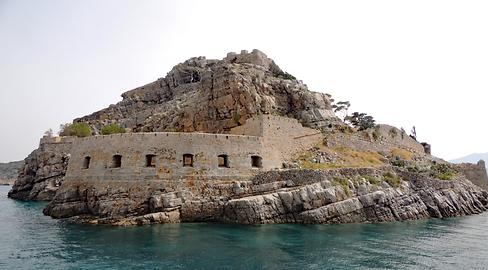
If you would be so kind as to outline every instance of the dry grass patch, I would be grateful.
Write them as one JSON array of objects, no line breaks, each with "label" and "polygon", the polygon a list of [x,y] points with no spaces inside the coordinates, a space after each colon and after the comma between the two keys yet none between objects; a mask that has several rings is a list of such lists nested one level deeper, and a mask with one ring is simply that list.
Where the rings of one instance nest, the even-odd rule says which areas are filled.
[{"label": "dry grass patch", "polygon": [[392,187],[396,188],[400,186],[401,182],[401,180],[399,176],[392,172],[385,172],[387,173],[383,174],[383,180],[386,182]]},{"label": "dry grass patch", "polygon": [[359,151],[344,147],[339,147],[334,149],[334,150],[339,156],[343,161],[343,167],[376,167],[383,166],[384,162],[382,161],[383,157],[379,153],[375,152],[367,151]]},{"label": "dry grass patch", "polygon": [[411,152],[407,150],[398,148],[394,148],[390,151],[390,155],[393,157],[397,157],[403,160],[407,160],[409,161],[413,159],[414,154]]},{"label": "dry grass patch", "polygon": [[364,151],[360,151],[344,147],[328,148],[322,147],[321,151],[326,153],[332,156],[337,158],[337,162],[325,163],[319,163],[313,162],[314,154],[312,151],[307,151],[303,153],[298,157],[298,161],[301,168],[310,169],[324,169],[347,168],[372,167],[380,167],[384,165],[383,158],[380,154],[376,152]]}]

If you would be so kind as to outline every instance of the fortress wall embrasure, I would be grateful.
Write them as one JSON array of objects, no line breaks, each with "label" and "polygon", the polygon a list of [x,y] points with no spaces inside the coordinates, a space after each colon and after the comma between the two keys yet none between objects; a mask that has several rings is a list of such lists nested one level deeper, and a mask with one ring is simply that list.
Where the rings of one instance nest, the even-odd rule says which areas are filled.
[{"label": "fortress wall embrasure", "polygon": [[[259,168],[253,168],[251,162],[251,156],[259,156],[263,158],[262,164],[264,168],[269,168],[266,157],[267,157],[262,148],[262,139],[258,137],[217,134],[193,133],[130,133],[126,134],[117,134],[105,136],[96,136],[79,139],[73,148],[70,163],[68,169],[67,178],[80,179],[118,180],[175,179],[183,177],[202,176],[250,175]],[[227,155],[228,161],[228,167],[219,167],[218,160],[218,155]],[[185,154],[193,155],[193,163],[189,166],[184,166],[183,158]],[[154,155],[154,167],[147,167],[146,155]],[[121,155],[120,167],[114,168],[113,155]],[[84,157],[91,157],[88,168],[84,168]]]}]

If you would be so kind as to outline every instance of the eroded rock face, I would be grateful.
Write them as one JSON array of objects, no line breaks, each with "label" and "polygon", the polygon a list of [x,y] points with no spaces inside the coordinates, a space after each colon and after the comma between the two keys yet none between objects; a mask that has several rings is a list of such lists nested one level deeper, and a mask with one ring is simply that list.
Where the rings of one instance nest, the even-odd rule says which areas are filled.
[{"label": "eroded rock face", "polygon": [[11,198],[22,200],[37,200],[48,201],[52,199],[62,182],[65,175],[70,156],[69,155],[72,139],[66,138],[58,142],[41,140],[40,147],[32,152],[24,161],[24,165],[20,169],[18,177],[8,195]]},{"label": "eroded rock face", "polygon": [[246,119],[258,114],[274,114],[292,117],[300,120],[305,126],[316,127],[322,126],[335,119],[331,106],[329,97],[325,94],[309,91],[306,85],[294,79],[282,71],[273,61],[260,51],[255,50],[250,53],[230,54],[222,60],[210,60],[203,57],[192,58],[174,67],[166,76],[154,82],[122,94],[122,101],[103,110],[75,120],[81,122],[87,122],[98,129],[106,124],[115,122],[134,131],[200,131],[214,133],[221,133],[244,123]]},{"label": "eroded rock face", "polygon": [[488,207],[488,193],[473,184],[460,175],[455,181],[437,180],[421,174],[397,171],[400,180],[398,186],[392,187],[386,182],[379,180],[383,174],[392,168],[381,169],[343,169],[326,171],[306,170],[288,170],[264,172],[251,178],[225,182],[212,180],[169,182],[158,181],[141,184],[130,182],[113,184],[109,183],[65,182],[54,199],[43,212],[55,218],[70,218],[74,221],[101,224],[130,225],[155,223],[209,221],[247,224],[270,223],[338,223],[365,222],[385,222],[417,219],[431,217],[441,218],[481,213]]},{"label": "eroded rock face", "polygon": [[[247,119],[258,114],[275,114],[296,118],[306,126],[321,127],[337,120],[331,109],[330,97],[325,94],[309,91],[306,85],[292,78],[278,67],[274,61],[258,50],[249,53],[244,51],[240,54],[231,53],[222,60],[212,60],[201,57],[192,58],[174,67],[164,78],[122,94],[123,100],[116,104],[87,116],[75,119],[75,122],[88,122],[97,134],[102,127],[110,123],[117,123],[133,132],[166,131],[200,131],[212,133],[227,133],[231,128],[244,124]],[[42,142],[40,148],[36,150],[25,160],[25,164],[9,196],[16,199],[27,200],[51,200],[66,172],[66,162],[70,151],[66,148],[43,148]]]}]

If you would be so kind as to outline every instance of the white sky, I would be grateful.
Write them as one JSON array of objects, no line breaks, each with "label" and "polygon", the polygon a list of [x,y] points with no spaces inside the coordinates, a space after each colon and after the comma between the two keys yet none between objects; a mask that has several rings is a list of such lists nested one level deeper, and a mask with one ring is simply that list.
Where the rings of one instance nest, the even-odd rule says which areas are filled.
[{"label": "white sky", "polygon": [[414,124],[420,140],[432,143],[434,155],[449,159],[475,152],[488,152],[487,98],[488,82],[488,2],[484,1],[285,1],[97,1],[18,1],[0,0],[0,162],[23,159],[36,147],[43,132],[49,128],[57,129],[60,124],[103,108],[120,100],[121,93],[164,76],[174,65],[196,55],[222,59],[229,51],[260,49],[275,60],[280,67],[307,83],[311,90],[327,92],[337,99],[352,101],[352,110],[370,113],[380,122],[402,127],[409,131]]}]

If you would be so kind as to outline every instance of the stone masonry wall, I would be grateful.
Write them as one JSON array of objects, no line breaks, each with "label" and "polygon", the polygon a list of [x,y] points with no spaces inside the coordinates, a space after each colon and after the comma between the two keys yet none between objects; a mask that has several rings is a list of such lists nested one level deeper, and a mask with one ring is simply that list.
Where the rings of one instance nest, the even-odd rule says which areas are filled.
[{"label": "stone masonry wall", "polygon": [[425,155],[424,149],[422,145],[400,130],[394,127],[387,125],[378,125],[376,129],[365,132],[355,133],[352,134],[339,132],[328,134],[327,138],[326,138],[328,146],[333,147],[343,146],[362,151],[377,151],[388,152],[395,148],[401,148],[422,156]]},{"label": "stone masonry wall", "polygon": [[455,165],[457,170],[458,170],[464,174],[468,180],[480,187],[486,190],[488,190],[488,178],[486,169],[485,165],[485,161],[481,160],[476,164],[467,163],[457,164]]},{"label": "stone masonry wall", "polygon": [[324,137],[322,132],[311,128],[303,127],[301,123],[296,119],[273,115],[260,115],[247,120],[245,125],[231,129],[231,133],[235,134],[259,136],[263,137],[264,147],[269,154],[270,162],[274,167],[281,167],[284,161],[289,161],[295,155],[309,149],[318,143],[322,141]]},{"label": "stone masonry wall", "polygon": [[[261,135],[256,136],[225,134],[193,133],[166,132],[158,133],[135,133],[117,134],[105,136],[95,136],[78,139],[71,151],[71,158],[67,174],[67,179],[83,180],[142,180],[177,179],[200,176],[209,177],[238,176],[250,176],[256,173],[260,169],[252,166],[252,156],[258,156],[262,158],[262,169],[267,170],[278,168],[295,153],[305,150],[311,147],[322,139],[322,134],[316,130],[303,127],[297,120],[276,116],[262,115],[256,118],[249,119],[247,123],[232,132],[239,133]],[[183,158],[185,154],[193,154],[193,166],[183,166]],[[218,155],[226,155],[228,159],[228,167],[219,167],[218,160]],[[146,167],[146,155],[154,155],[155,167]],[[114,169],[113,162],[114,154],[122,157],[120,167]],[[89,168],[84,168],[86,156],[90,158]]]},{"label": "stone masonry wall", "polygon": [[320,142],[322,142],[324,137],[323,133],[314,129],[303,127],[296,119],[270,115],[265,115],[262,122],[263,128],[263,138],[266,149],[271,153],[277,155],[273,158],[280,161],[280,166],[285,161],[289,161],[296,155],[311,148]]},{"label": "stone masonry wall", "polygon": [[[173,133],[137,133],[117,134],[106,136],[96,136],[79,139],[72,151],[72,157],[68,167],[67,180],[72,179],[79,180],[83,179],[104,181],[105,180],[140,180],[175,179],[196,176],[252,175],[253,171],[258,169],[251,166],[251,156],[255,155],[263,157],[263,168],[269,168],[266,153],[262,151],[262,139],[258,137],[199,133]],[[229,167],[218,167],[218,155],[227,154],[229,162]],[[193,154],[193,166],[183,166],[183,154]],[[146,155],[154,155],[155,167],[146,167]],[[121,155],[121,165],[118,169],[113,167],[113,155]],[[88,169],[83,169],[84,158],[90,156],[90,164]]]}]

